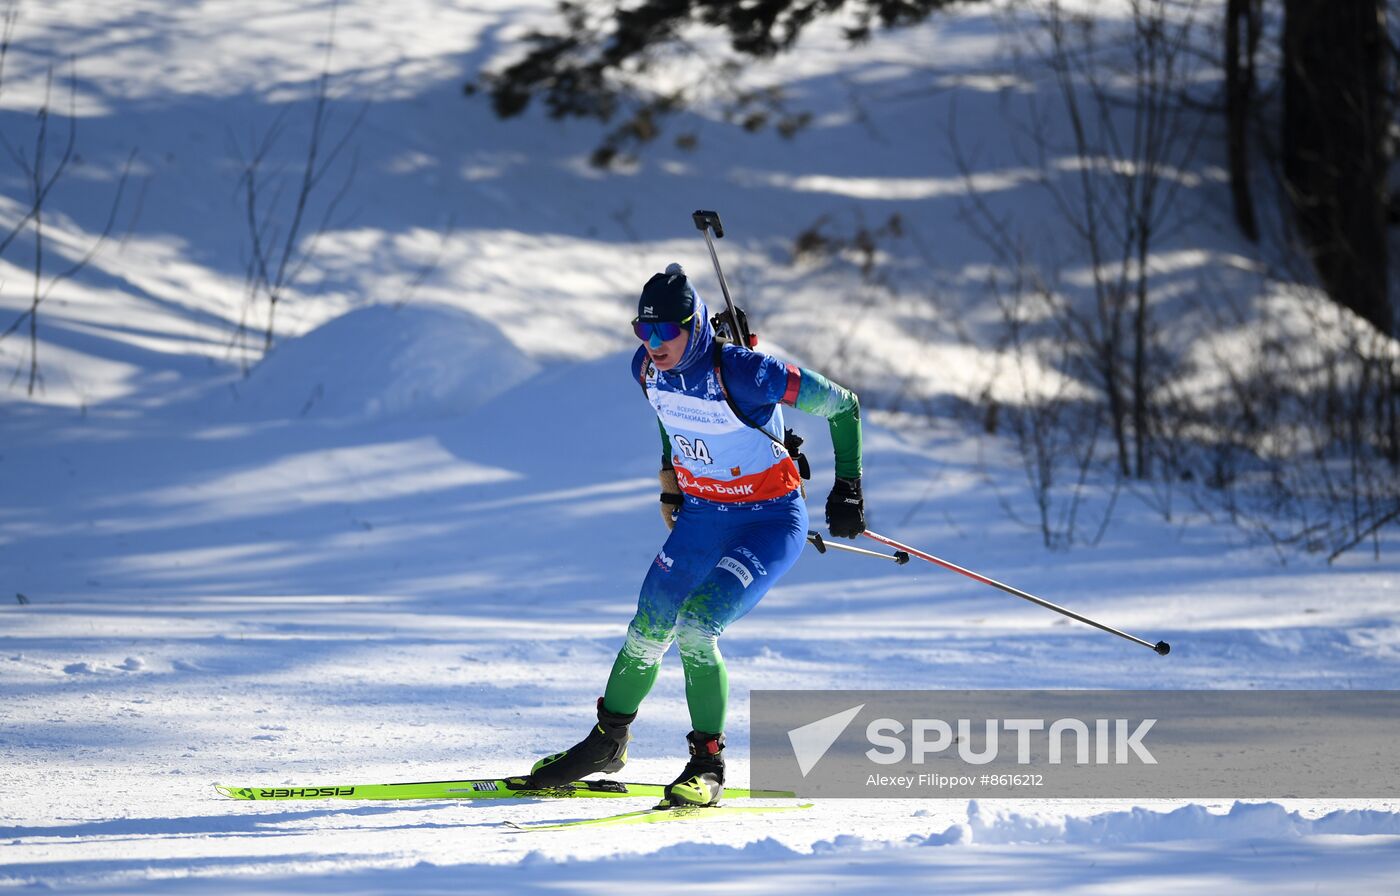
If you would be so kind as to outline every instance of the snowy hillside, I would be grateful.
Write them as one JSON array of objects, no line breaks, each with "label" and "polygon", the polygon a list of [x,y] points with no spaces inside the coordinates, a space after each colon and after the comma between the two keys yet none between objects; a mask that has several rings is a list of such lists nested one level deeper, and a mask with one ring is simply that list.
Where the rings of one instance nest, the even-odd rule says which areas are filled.
[{"label": "snowy hillside", "polygon": [[[49,198],[40,291],[99,241],[127,154],[138,150],[111,232],[80,272],[51,286],[31,344],[27,323],[0,344],[7,375],[0,417],[0,886],[112,892],[585,892],[622,887],[777,893],[814,884],[834,892],[1087,892],[1216,888],[1233,893],[1386,892],[1400,869],[1400,804],[1371,801],[825,800],[806,812],[597,832],[509,833],[499,823],[575,819],[638,807],[633,801],[239,803],[217,797],[212,785],[416,781],[515,774],[582,735],[664,531],[656,514],[656,420],[628,373],[634,296],[649,274],[678,259],[717,297],[692,208],[720,208],[731,234],[718,246],[731,284],[754,310],[765,344],[852,380],[865,394],[865,492],[871,527],[1135,633],[1173,643],[1166,658],[923,563],[901,566],[809,549],[783,583],[722,639],[732,685],[728,739],[733,781],[746,783],[750,689],[1086,688],[1392,689],[1400,683],[1399,567],[1362,556],[1335,567],[1250,546],[1233,527],[1178,514],[1171,522],[1130,491],[1097,549],[1047,552],[1033,517],[1019,456],[954,419],[876,409],[906,390],[941,408],[985,385],[993,354],[963,337],[992,320],[976,291],[988,252],[961,227],[942,114],[908,92],[938,59],[936,104],[958,92],[968,135],[996,145],[998,92],[978,87],[1004,47],[997,16],[968,11],[850,50],[833,30],[774,71],[825,109],[817,127],[794,143],[704,120],[695,152],[661,145],[635,169],[602,174],[585,163],[596,129],[532,119],[501,125],[460,84],[552,7],[541,3],[343,2],[336,9],[329,132],[352,135],[312,205],[329,223],[278,307],[272,352],[261,356],[267,297],[246,297],[251,240],[239,178],[253,149],[271,133],[266,201],[293,194],[330,18],[326,7],[267,0],[240,4],[64,1],[21,5],[0,88],[0,130],[31,159],[48,66],[55,66],[54,109],[67,109],[66,60],[75,60],[79,156]],[[815,219],[874,222],[897,210],[944,267],[912,250],[887,257],[890,268],[945,290],[954,306],[882,304],[854,270],[789,262],[791,241]],[[636,726],[626,780],[671,780],[681,765],[688,722],[678,660],[672,652]],[[32,305],[34,240],[27,234],[0,256],[0,327]],[[816,471],[808,503],[819,520],[833,465],[825,424],[793,412]],[[25,178],[0,165],[0,225],[7,233],[28,210]],[[1181,240],[1231,246],[1209,216]],[[43,383],[25,388],[34,344]]]}]

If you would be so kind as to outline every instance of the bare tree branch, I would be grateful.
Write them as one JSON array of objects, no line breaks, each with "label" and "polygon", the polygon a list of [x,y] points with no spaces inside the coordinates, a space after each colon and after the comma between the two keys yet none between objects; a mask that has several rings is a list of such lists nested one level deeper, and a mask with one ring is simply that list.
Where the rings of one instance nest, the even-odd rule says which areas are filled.
[{"label": "bare tree branch", "polygon": [[247,332],[249,305],[265,301],[266,319],[262,334],[262,352],[270,351],[275,338],[278,307],[316,257],[319,243],[353,184],[359,161],[353,156],[339,188],[326,200],[314,225],[307,223],[327,173],[336,165],[354,137],[368,112],[369,103],[362,104],[334,141],[327,143],[331,124],[331,77],[338,3],[332,4],[322,69],[316,81],[309,120],[306,146],[300,162],[289,209],[284,210],[283,193],[284,179],[279,171],[268,171],[268,163],[285,130],[291,106],[281,109],[265,133],[253,137],[247,157],[234,146],[242,165],[237,187],[242,196],[244,224],[251,246],[246,275],[246,303],[230,345],[236,345]]},{"label": "bare tree branch", "polygon": [[[52,191],[62,180],[75,156],[77,133],[76,97],[77,93],[76,60],[71,60],[67,136],[56,158],[51,158],[50,129],[54,69],[49,68],[46,78],[44,98],[36,116],[37,124],[33,141],[33,158],[29,158],[2,136],[0,140],[29,183],[30,193],[27,211],[0,243],[0,253],[4,252],[22,232],[31,231],[33,240],[31,297],[29,307],[13,320],[0,335],[0,343],[27,323],[29,364],[17,367],[11,382],[12,387],[27,370],[27,392],[31,396],[42,381],[39,359],[38,325],[40,308],[56,286],[81,272],[104,246],[112,230],[123,199],[125,188],[137,151],[132,149],[124,166],[103,228],[79,258],[67,267],[49,275],[46,267],[47,249],[44,213]],[[3,30],[0,34],[0,70],[11,38],[17,13],[17,4],[12,4],[3,18]]]}]

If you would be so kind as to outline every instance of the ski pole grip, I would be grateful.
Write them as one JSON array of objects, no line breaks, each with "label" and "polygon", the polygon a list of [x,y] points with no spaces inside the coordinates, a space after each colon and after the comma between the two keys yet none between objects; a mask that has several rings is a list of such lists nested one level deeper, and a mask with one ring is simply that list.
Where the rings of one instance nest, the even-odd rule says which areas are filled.
[{"label": "ski pole grip", "polygon": [[712,229],[716,238],[724,238],[724,230],[718,212],[711,210],[695,210],[692,215],[693,220],[697,229],[703,231]]}]

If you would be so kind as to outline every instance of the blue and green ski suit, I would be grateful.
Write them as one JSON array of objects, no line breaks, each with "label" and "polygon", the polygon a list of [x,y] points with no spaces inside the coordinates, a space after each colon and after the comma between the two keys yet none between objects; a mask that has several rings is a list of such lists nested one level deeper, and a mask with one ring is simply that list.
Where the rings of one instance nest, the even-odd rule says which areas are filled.
[{"label": "blue and green ski suit", "polygon": [[808,535],[808,515],[796,466],[782,445],[784,435],[783,404],[827,418],[834,445],[837,477],[858,478],[861,472],[861,434],[857,396],[819,374],[726,342],[718,351],[706,308],[697,295],[688,346],[678,365],[666,372],[655,370],[643,346],[632,359],[632,371],[657,413],[663,442],[662,466],[674,466],[683,497],[673,531],[651,564],[641,588],[638,605],[604,693],[603,704],[611,713],[634,714],[655,682],[662,657],[672,641],[677,642],[684,669],[688,707],[695,731],[723,732],[728,694],[727,672],[716,641],[725,628],[749,612],[797,559]]}]

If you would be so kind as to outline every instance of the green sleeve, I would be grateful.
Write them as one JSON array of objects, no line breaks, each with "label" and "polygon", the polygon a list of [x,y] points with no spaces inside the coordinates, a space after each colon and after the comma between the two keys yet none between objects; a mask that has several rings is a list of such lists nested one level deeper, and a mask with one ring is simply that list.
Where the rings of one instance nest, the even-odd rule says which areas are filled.
[{"label": "green sleeve", "polygon": [[829,380],[816,371],[800,368],[800,387],[793,406],[804,412],[827,418],[835,456],[835,473],[838,478],[855,479],[862,475],[862,436],[858,397],[854,392]]},{"label": "green sleeve", "polygon": [[662,469],[671,469],[673,466],[671,451],[671,441],[662,421],[658,418],[657,420],[662,444],[662,452],[661,456],[662,464]]}]

